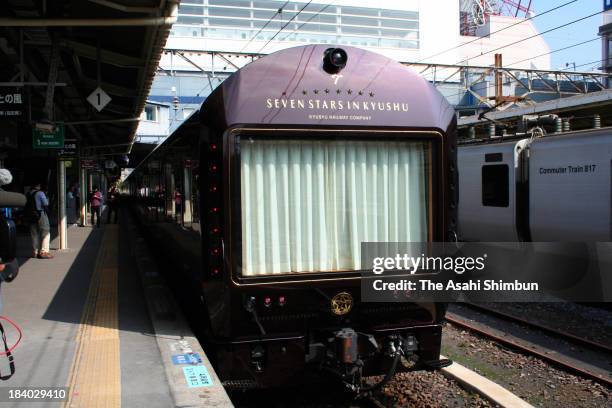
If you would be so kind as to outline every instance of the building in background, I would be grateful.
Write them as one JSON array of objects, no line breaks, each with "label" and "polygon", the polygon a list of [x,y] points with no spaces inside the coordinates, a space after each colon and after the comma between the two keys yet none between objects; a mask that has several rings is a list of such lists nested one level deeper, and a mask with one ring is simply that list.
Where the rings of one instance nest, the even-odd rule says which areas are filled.
[{"label": "building in background", "polygon": [[608,73],[612,73],[612,0],[604,0],[604,5],[603,24],[599,30],[599,34],[602,38],[602,70]]},{"label": "building in background", "polygon": [[[149,97],[149,101],[169,105],[170,128],[173,128],[197,108],[209,93],[230,74],[253,59],[255,54],[267,54],[284,48],[307,44],[349,45],[368,49],[402,62],[423,62],[454,65],[489,66],[494,64],[494,54],[482,51],[505,46],[518,38],[535,37],[529,40],[502,49],[504,64],[520,68],[550,69],[550,55],[544,55],[549,49],[531,21],[517,22],[529,15],[529,9],[506,9],[509,2],[497,0],[443,0],[439,1],[409,0],[398,1],[394,0],[323,0],[308,2],[277,0],[181,0],[177,24],[173,26]],[[439,88],[454,105],[472,104],[475,92],[487,99],[492,89],[490,81],[483,81],[474,93],[461,92],[462,74],[457,74],[445,79],[449,84]],[[422,74],[434,82],[436,73]]]},{"label": "building in background", "polygon": [[138,143],[149,143],[156,144],[163,140],[170,134],[171,124],[171,120],[170,105],[168,104],[147,100],[145,106],[141,115],[136,134],[137,134],[136,141]]}]

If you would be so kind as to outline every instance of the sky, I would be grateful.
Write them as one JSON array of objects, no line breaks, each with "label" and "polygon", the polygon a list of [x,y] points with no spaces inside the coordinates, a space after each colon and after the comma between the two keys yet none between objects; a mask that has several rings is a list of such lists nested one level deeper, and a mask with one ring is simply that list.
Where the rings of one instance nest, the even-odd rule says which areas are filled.
[{"label": "sky", "polygon": [[[596,38],[599,28],[603,20],[603,15],[599,14],[595,16],[543,35],[552,51]],[[541,32],[598,12],[603,11],[603,0],[579,0],[557,10],[535,18],[533,22],[537,28]],[[578,66],[576,70],[581,71],[590,71],[598,64],[580,65],[601,60],[601,40],[595,41],[551,54],[551,69],[565,69],[567,63],[573,69],[573,62]],[[568,2],[572,0],[532,0],[532,7],[537,15],[538,14]]]}]

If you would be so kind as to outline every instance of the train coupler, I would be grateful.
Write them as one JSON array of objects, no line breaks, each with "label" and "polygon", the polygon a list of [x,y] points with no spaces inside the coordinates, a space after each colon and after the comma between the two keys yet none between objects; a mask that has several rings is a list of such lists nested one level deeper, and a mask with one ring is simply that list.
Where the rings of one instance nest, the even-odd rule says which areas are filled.
[{"label": "train coupler", "polygon": [[390,335],[387,340],[385,354],[389,357],[394,358],[398,353],[402,356],[407,358],[413,354],[418,350],[418,344],[417,340],[415,336],[409,335],[405,337],[400,335]]}]

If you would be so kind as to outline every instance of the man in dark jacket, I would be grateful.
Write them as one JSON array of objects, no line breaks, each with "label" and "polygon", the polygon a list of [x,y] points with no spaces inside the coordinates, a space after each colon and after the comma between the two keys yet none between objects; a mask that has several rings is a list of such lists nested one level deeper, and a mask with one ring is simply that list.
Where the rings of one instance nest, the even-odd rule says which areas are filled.
[{"label": "man in dark jacket", "polygon": [[49,203],[47,196],[41,187],[41,183],[36,183],[28,193],[33,201],[38,218],[38,220],[32,220],[30,224],[30,230],[32,242],[33,252],[32,256],[41,259],[51,259],[54,257],[49,253],[50,233],[50,227],[49,220],[47,215]]}]

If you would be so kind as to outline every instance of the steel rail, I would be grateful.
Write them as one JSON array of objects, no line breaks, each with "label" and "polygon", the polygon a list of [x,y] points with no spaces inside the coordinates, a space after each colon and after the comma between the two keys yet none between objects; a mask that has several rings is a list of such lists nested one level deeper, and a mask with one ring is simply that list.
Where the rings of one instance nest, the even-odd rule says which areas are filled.
[{"label": "steel rail", "polygon": [[606,352],[612,353],[612,346],[607,345],[599,342],[582,337],[545,325],[531,321],[525,319],[508,313],[493,309],[486,308],[477,304],[469,303],[465,303],[461,305],[486,314],[490,314],[508,321],[514,322],[537,329],[541,331],[561,337],[571,342],[602,350]]},{"label": "steel rail", "polygon": [[482,328],[475,326],[466,320],[452,313],[446,312],[446,320],[450,323],[454,325],[468,330],[490,339],[498,343],[508,346],[526,354],[532,355],[553,364],[607,386],[612,388],[612,380],[601,375],[574,365],[552,354],[549,354],[545,351],[540,351],[533,345],[529,346],[520,342],[499,336]]}]

